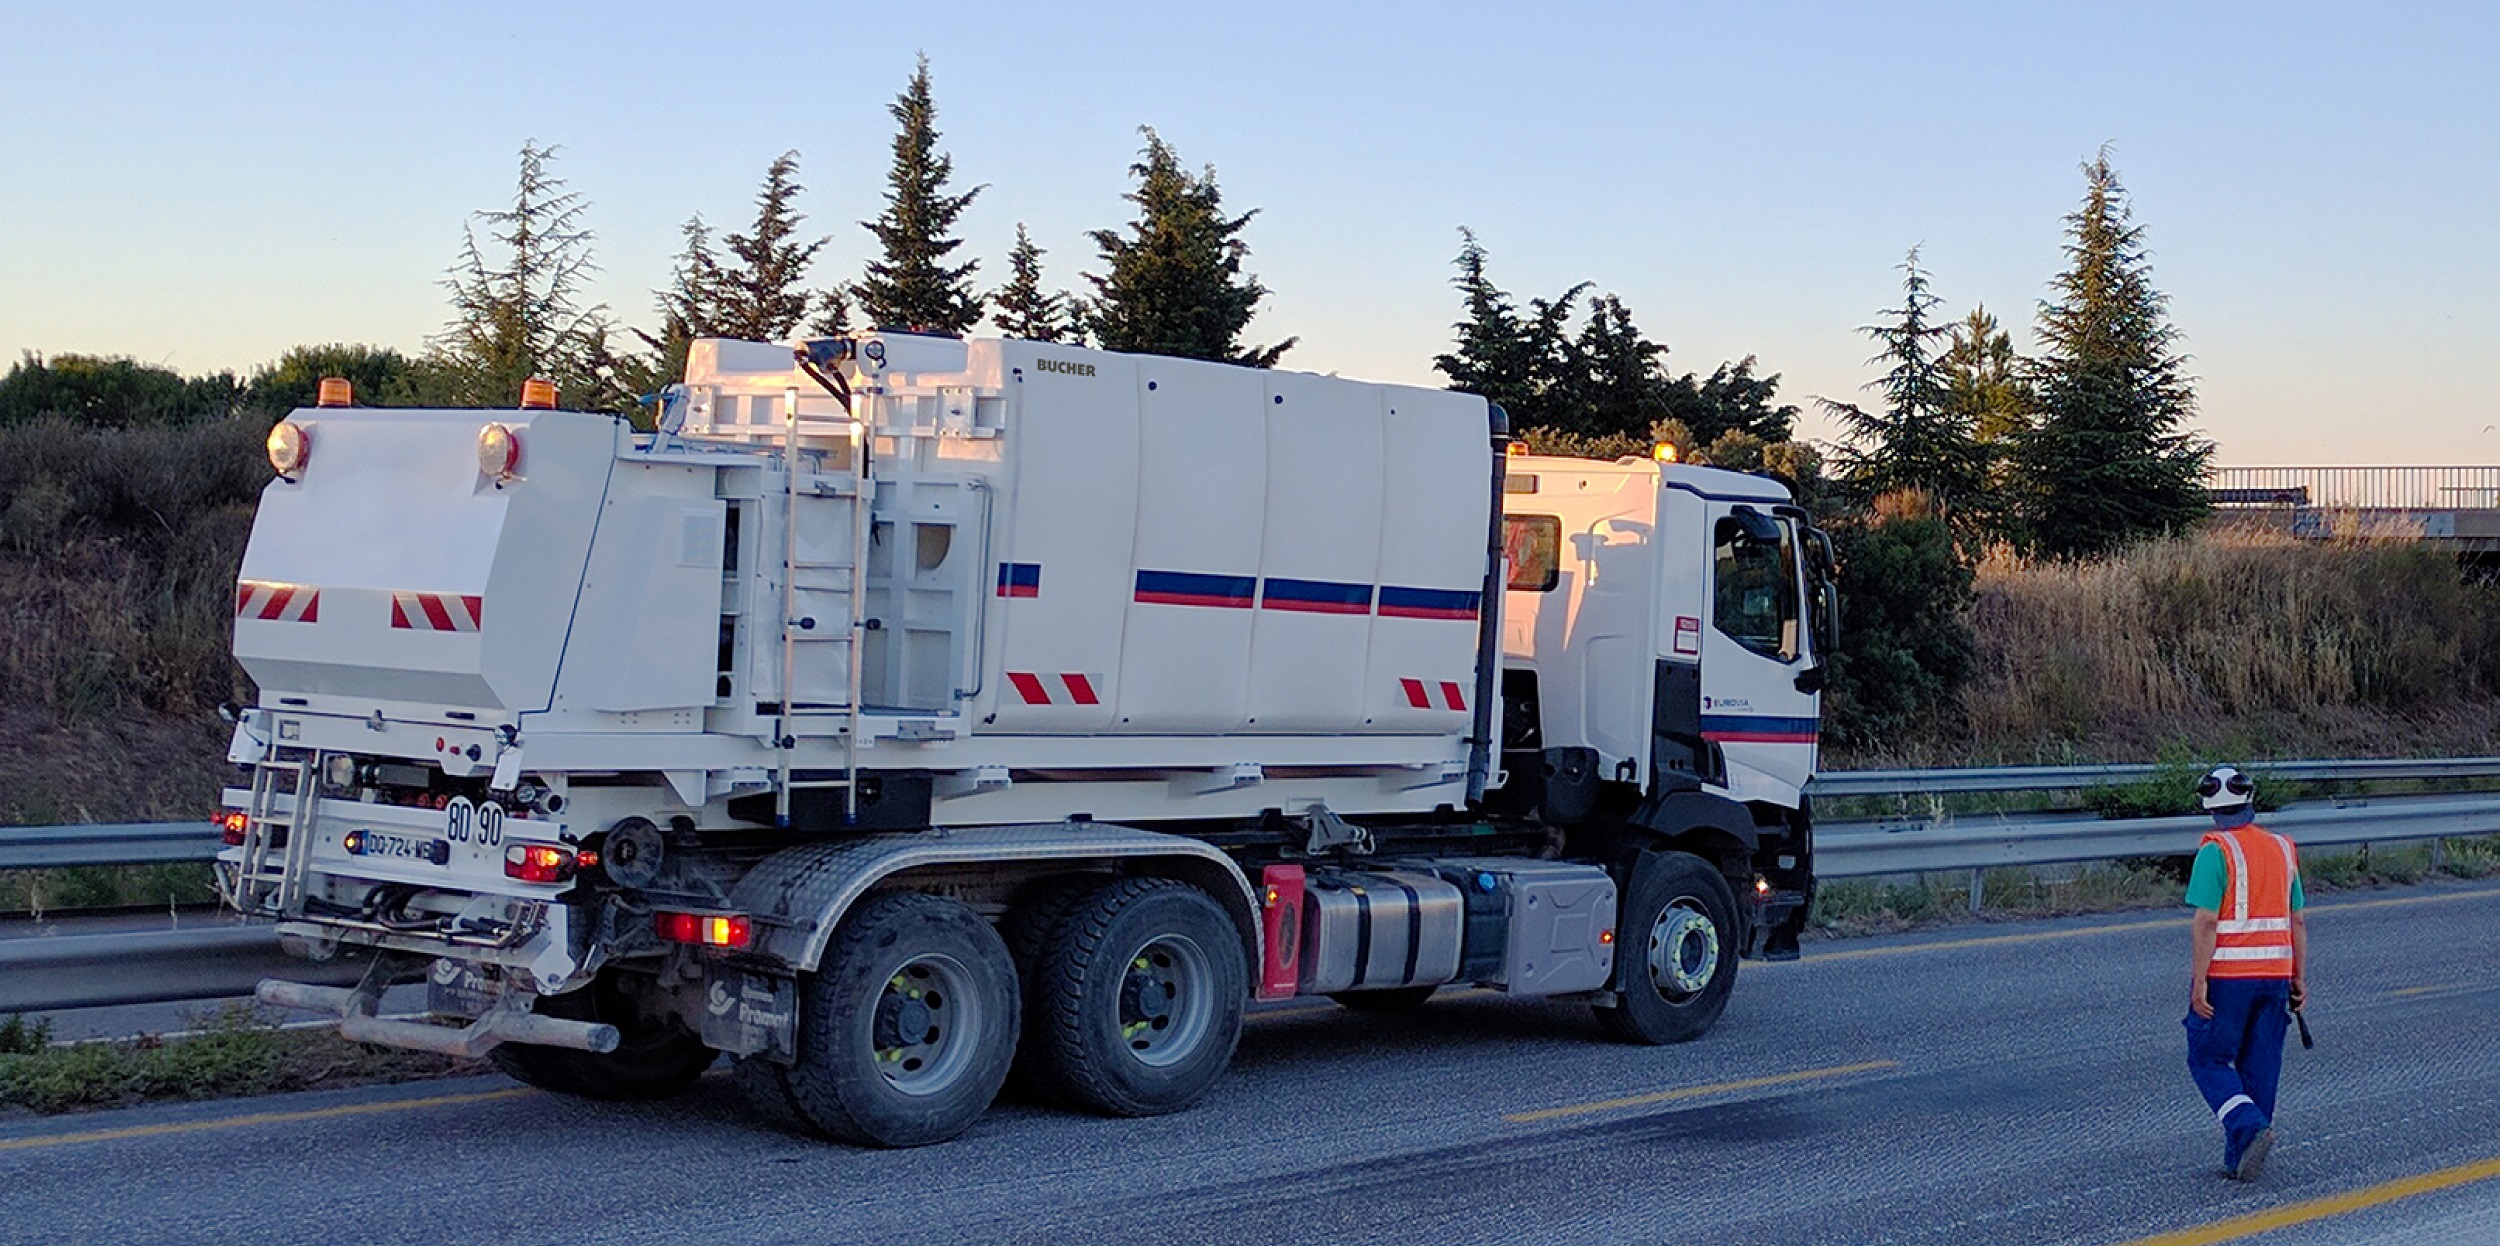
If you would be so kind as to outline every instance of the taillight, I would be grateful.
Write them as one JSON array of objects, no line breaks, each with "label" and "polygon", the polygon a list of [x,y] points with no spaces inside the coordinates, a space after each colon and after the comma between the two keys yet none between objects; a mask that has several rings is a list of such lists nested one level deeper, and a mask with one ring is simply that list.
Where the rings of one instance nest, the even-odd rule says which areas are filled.
[{"label": "taillight", "polygon": [[576,864],[575,854],[568,848],[543,844],[513,844],[506,849],[504,870],[507,876],[525,882],[544,884],[561,883],[572,879]]},{"label": "taillight", "polygon": [[737,949],[749,947],[752,936],[750,917],[738,914],[702,914],[675,912],[660,912],[655,915],[655,933],[663,940],[686,944]]},{"label": "taillight", "polygon": [[243,810],[227,809],[217,814],[214,820],[221,834],[222,842],[228,846],[239,846],[244,843],[248,824],[247,814]]}]

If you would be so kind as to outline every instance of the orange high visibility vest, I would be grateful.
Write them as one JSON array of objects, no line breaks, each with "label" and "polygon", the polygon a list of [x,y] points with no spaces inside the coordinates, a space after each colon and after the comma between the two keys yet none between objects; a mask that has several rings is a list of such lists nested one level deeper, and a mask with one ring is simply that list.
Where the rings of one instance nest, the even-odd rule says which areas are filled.
[{"label": "orange high visibility vest", "polygon": [[2209,832],[2201,842],[2220,845],[2226,870],[2224,893],[2217,915],[2217,944],[2207,975],[2213,978],[2291,978],[2293,966],[2290,895],[2298,869],[2295,848],[2287,838],[2253,826]]}]

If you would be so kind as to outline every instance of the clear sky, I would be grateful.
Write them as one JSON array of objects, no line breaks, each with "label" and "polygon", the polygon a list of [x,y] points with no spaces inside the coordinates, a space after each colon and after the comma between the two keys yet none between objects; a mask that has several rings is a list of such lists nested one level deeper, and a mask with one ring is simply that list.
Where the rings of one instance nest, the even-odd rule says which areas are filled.
[{"label": "clear sky", "polygon": [[1084,231],[1120,222],[1140,123],[1218,171],[1229,205],[1254,208],[1252,269],[1274,292],[1253,334],[1301,337],[1286,366],[1426,384],[1458,308],[1447,282],[1460,224],[1479,232],[1500,283],[1526,297],[1587,280],[1621,295],[1682,370],[1753,352],[1793,401],[1856,396],[1869,345],[1853,331],[1895,300],[1901,255],[1918,244],[1952,315],[1982,301],[2005,317],[2024,349],[2088,155],[2111,143],[2199,378],[2200,420],[2231,464],[2500,462],[2500,72],[2500,8],[2471,4],[1363,4],[384,4],[5,0],[0,42],[0,351],[122,353],[189,371],[249,367],[298,342],[365,341],[415,350],[446,318],[440,280],[468,212],[505,199],[524,139],[561,145],[558,171],[589,198],[603,272],[593,293],[626,322],[646,322],[689,213],[735,229],[770,158],[797,148],[824,280],[849,279],[869,250],[893,128],[884,108],[925,49],[959,179],[986,186],[962,230],[994,282],[1018,220],[1048,249],[1046,278],[1072,287],[1095,258]]}]

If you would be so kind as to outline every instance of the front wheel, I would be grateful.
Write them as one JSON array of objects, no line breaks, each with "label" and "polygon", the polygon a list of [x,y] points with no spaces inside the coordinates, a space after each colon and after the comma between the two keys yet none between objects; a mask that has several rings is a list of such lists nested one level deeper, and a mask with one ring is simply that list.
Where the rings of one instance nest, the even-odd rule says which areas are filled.
[{"label": "front wheel", "polygon": [[1734,896],[1724,877],[1700,858],[1676,851],[1649,851],[1634,865],[1617,926],[1616,1005],[1594,1010],[1601,1027],[1619,1040],[1651,1045],[1687,1042],[1707,1032],[1721,1015],[1733,986],[1739,956]]},{"label": "front wheel", "polygon": [[996,1099],[1016,1047],[1018,975],[1006,945],[990,924],[960,902],[918,893],[890,893],[864,902],[844,920],[817,973],[802,978],[797,1061],[787,1068],[759,1055],[740,1061],[739,1083],[771,1115],[862,1146],[903,1147],[942,1142],[966,1130]]},{"label": "front wheel", "polygon": [[1247,959],[1233,922],[1207,894],[1180,882],[1140,877],[1101,887],[1062,916],[1045,947],[1027,997],[1035,1068],[1066,1100],[1106,1115],[1143,1116],[1180,1110],[1201,1096],[1228,1065],[1239,1040],[1247,991]]}]

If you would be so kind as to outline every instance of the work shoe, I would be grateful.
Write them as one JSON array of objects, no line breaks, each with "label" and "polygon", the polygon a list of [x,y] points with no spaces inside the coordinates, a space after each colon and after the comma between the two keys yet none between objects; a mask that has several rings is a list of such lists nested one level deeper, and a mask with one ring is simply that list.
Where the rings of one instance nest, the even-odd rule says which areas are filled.
[{"label": "work shoe", "polygon": [[2271,1128],[2260,1128],[2244,1142],[2236,1144],[2237,1156],[2226,1153],[2227,1174],[2233,1179],[2244,1182],[2253,1181],[2260,1176],[2273,1141]]}]

